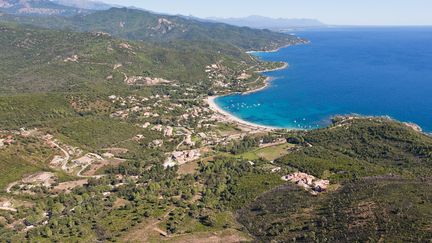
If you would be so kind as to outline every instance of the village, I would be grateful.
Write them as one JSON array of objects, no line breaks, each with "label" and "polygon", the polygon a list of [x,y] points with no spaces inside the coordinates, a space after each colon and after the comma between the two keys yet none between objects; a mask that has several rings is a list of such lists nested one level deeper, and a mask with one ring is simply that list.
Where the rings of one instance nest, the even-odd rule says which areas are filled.
[{"label": "village", "polygon": [[[125,139],[98,149],[90,149],[84,146],[74,145],[57,134],[41,128],[22,128],[18,130],[5,130],[0,132],[0,150],[26,143],[28,139],[49,151],[45,158],[48,162],[41,171],[24,174],[21,178],[8,184],[5,189],[5,193],[18,197],[25,196],[70,194],[75,190],[87,185],[94,179],[102,179],[107,176],[106,168],[116,168],[127,163],[139,150],[149,151],[161,151],[161,165],[166,171],[177,167],[179,175],[192,175],[196,173],[201,163],[218,156],[227,156],[247,161],[252,166],[266,173],[281,175],[287,171],[275,164],[274,160],[296,149],[294,145],[288,143],[283,136],[273,132],[270,140],[261,138],[267,136],[272,129],[254,126],[230,120],[209,104],[205,95],[200,95],[192,88],[183,89],[177,85],[176,81],[140,76],[125,76],[124,82],[131,86],[171,86],[171,94],[163,94],[159,92],[147,95],[126,95],[112,94],[93,105],[73,98],[70,104],[77,112],[88,111],[101,104],[107,106],[109,119],[128,123],[137,128],[137,132]],[[236,87],[247,89],[247,82],[241,82],[252,78],[247,69],[235,73],[221,63],[207,65],[205,72],[214,84],[216,92]],[[133,184],[135,188],[148,187],[148,183],[142,183],[140,177],[135,175],[124,175],[116,173],[110,184],[102,192],[102,199],[108,202],[118,189]],[[259,139],[255,148],[239,155],[233,155],[221,148],[231,146],[251,137]],[[13,200],[0,201],[0,210],[15,212],[25,202]],[[25,221],[25,232],[41,225]],[[118,206],[127,205],[127,201],[118,197],[114,203]],[[64,62],[79,62],[79,56],[70,56]],[[264,165],[251,162],[260,159],[267,161]],[[203,196],[201,191],[192,199],[197,200]],[[14,227],[21,222],[12,222],[8,227]],[[151,170],[155,164],[149,164],[145,170]],[[44,219],[48,219],[49,212],[44,212]],[[122,64],[116,64],[114,70],[121,68]],[[158,228],[166,238],[167,233]],[[80,106],[89,104],[89,108]],[[129,50],[131,46],[123,46]],[[70,178],[65,180],[65,174]],[[42,225],[47,222],[42,220]]]},{"label": "village", "polygon": [[[152,140],[146,145],[150,148],[159,148],[170,142],[179,141],[170,152],[166,153],[166,158],[163,164],[165,168],[184,165],[188,163],[198,161],[207,156],[212,156],[215,145],[221,146],[227,145],[231,142],[240,140],[247,136],[267,132],[265,130],[239,126],[239,130],[233,129],[239,125],[233,123],[233,128],[226,131],[219,129],[221,119],[220,115],[208,108],[202,102],[195,105],[184,105],[171,101],[169,96],[152,95],[148,97],[136,96],[130,96],[124,97],[112,94],[108,99],[114,108],[111,117],[117,119],[127,120],[133,117],[138,127],[160,134],[157,139]],[[44,133],[37,129],[28,129],[22,128],[17,131],[2,131],[0,138],[0,148],[9,146],[15,142],[15,136],[36,138],[55,151],[48,166],[55,170],[61,170],[78,178],[76,186],[82,185],[85,179],[103,177],[100,173],[104,167],[111,165],[118,165],[126,161],[115,156],[116,152],[112,152],[109,148],[99,153],[92,151],[85,152],[82,148],[71,146],[62,142],[49,133]],[[50,172],[45,172],[41,174],[32,174],[21,180],[10,184],[7,189],[8,192],[28,193],[36,188],[47,187],[57,191],[59,187],[53,187],[57,180],[56,176]],[[285,144],[287,140],[279,138],[270,143],[262,143],[258,148],[265,148]],[[160,123],[161,119],[174,113],[178,115],[168,124]],[[143,134],[136,134],[130,141],[139,143],[147,136]],[[64,182],[59,188],[65,188]],[[69,190],[74,188],[65,186]]]}]

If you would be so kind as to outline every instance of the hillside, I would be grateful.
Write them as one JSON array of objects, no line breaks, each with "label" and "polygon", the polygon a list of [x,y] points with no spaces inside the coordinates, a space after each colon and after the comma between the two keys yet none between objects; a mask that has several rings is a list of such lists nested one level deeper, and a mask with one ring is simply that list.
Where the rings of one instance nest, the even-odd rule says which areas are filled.
[{"label": "hillside", "polygon": [[0,24],[0,43],[5,49],[0,53],[1,73],[0,80],[1,86],[0,91],[4,93],[13,92],[30,92],[53,91],[67,92],[85,90],[96,90],[100,92],[114,88],[127,89],[125,82],[126,77],[146,76],[152,78],[159,78],[193,84],[199,81],[204,82],[209,82],[205,69],[207,65],[223,61],[232,68],[242,65],[252,65],[260,63],[238,49],[232,46],[201,44],[203,45],[192,45],[186,42],[176,42],[175,47],[165,47],[155,44],[140,42],[131,42],[115,39],[106,34],[98,33],[80,33],[19,26],[12,24]]},{"label": "hillside", "polygon": [[430,240],[432,234],[430,230],[432,217],[430,197],[432,196],[430,191],[431,181],[410,180],[391,177],[371,177],[347,183],[339,190],[333,193],[319,197],[315,197],[296,187],[288,185],[281,186],[261,196],[246,208],[239,211],[239,219],[258,240],[265,242],[272,241],[283,242],[287,239],[303,242],[327,241],[332,242],[360,242],[371,241],[396,242],[400,241],[409,242],[424,242]]},{"label": "hillside", "polygon": [[65,18],[57,17],[53,22],[53,18],[24,16],[13,16],[3,15],[0,19],[35,25],[47,28],[63,29],[67,28],[75,31],[84,32],[104,32],[120,38],[150,42],[169,44],[173,44],[173,42],[184,41],[198,45],[201,43],[207,43],[213,45],[229,45],[237,47],[243,50],[271,50],[290,45],[307,42],[290,35],[263,30],[252,29],[245,27],[236,27],[225,24],[204,22],[179,16],[161,15],[140,10],[121,8],[112,8],[105,11],[99,11],[91,14],[79,15],[73,17]]},{"label": "hillside", "polygon": [[376,118],[372,119],[352,117],[351,119],[336,119],[335,125],[327,129],[314,130],[304,134],[297,135],[300,140],[312,145],[300,153],[294,154],[281,159],[280,162],[299,169],[319,177],[325,176],[336,181],[374,175],[391,174],[397,174],[414,178],[421,177],[430,178],[432,169],[432,137],[418,132],[402,123],[392,122],[385,118]]},{"label": "hillside", "polygon": [[280,186],[260,196],[246,208],[238,210],[238,220],[254,235],[261,241],[282,241],[289,239],[300,241],[380,241],[424,241],[432,237],[431,226],[432,215],[430,190],[432,170],[432,137],[420,133],[401,123],[382,118],[339,118],[332,127],[289,136],[289,141],[302,141],[304,148],[279,159],[275,162],[281,166],[288,166],[321,178],[328,179],[333,186],[328,193],[314,196],[291,184]]}]

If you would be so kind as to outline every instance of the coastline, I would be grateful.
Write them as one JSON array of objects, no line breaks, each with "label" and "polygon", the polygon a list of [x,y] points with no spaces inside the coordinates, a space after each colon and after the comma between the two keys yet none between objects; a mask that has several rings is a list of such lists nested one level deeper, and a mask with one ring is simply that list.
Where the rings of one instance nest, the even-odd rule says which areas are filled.
[{"label": "coastline", "polygon": [[[208,96],[205,101],[209,106],[212,111],[221,116],[218,119],[223,122],[233,122],[242,127],[248,130],[257,131],[273,131],[283,129],[288,129],[286,128],[275,127],[269,126],[261,125],[246,121],[226,111],[216,104],[215,100],[220,97],[225,96],[224,94],[220,96]],[[271,81],[275,78],[271,77],[267,77],[264,81],[264,85],[255,89],[240,93],[242,95],[246,95],[261,91],[267,88],[271,85]],[[289,67],[289,64],[286,62],[281,62],[284,64],[280,67],[256,71],[258,73],[263,73],[276,71],[285,69]],[[286,46],[282,47],[272,51],[267,52],[275,52],[283,48],[291,46],[290,44]],[[246,52],[249,54],[256,53],[254,50],[250,52]]]},{"label": "coastline", "polygon": [[275,50],[263,51],[249,51],[245,52],[248,54],[261,53],[259,52],[264,53],[274,53],[282,49],[287,47],[292,46],[292,44],[288,44],[288,45],[283,46],[279,48],[273,49]]},{"label": "coastline", "polygon": [[263,73],[276,71],[285,69],[289,67],[289,63],[285,62],[279,62],[284,64],[283,65],[283,66],[271,69],[268,69],[257,71],[257,73]]},{"label": "coastline", "polygon": [[[255,89],[241,93],[241,95],[246,95],[251,94],[256,92],[261,91],[267,88],[271,85],[271,81],[275,78],[270,77],[266,77],[266,78],[264,81],[264,85]],[[285,69],[289,67],[289,64],[286,62],[282,62],[283,64],[283,66],[276,68],[272,69],[268,69],[264,70],[256,71],[258,73],[263,73],[276,71]]]},{"label": "coastline", "polygon": [[311,41],[299,38],[300,41],[301,39],[301,42],[300,43],[288,44],[272,50],[264,51],[248,51],[245,53],[249,54],[258,53],[260,52],[265,53],[272,53],[277,52],[282,49],[285,48],[292,46],[300,45],[305,44],[310,44],[311,42]]},{"label": "coastline", "polygon": [[270,77],[267,77],[264,81],[264,85],[255,89],[254,89],[240,93],[242,95],[246,95],[251,94],[256,92],[261,91],[267,88],[271,85],[271,81],[274,79]]},{"label": "coastline", "polygon": [[235,116],[224,110],[216,104],[215,99],[216,99],[221,96],[208,96],[205,100],[211,110],[220,115],[221,116],[217,119],[223,122],[231,122],[235,123],[241,127],[253,131],[261,132],[259,131],[273,131],[281,129],[287,129],[285,128],[281,128],[262,125],[257,124],[246,121],[240,118]]}]

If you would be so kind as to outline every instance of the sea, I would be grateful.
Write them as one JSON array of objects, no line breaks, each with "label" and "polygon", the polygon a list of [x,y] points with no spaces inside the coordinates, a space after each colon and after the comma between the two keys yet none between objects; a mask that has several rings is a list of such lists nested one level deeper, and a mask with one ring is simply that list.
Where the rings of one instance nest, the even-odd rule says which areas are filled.
[{"label": "sea", "polygon": [[287,69],[263,73],[273,79],[270,86],[263,90],[245,95],[238,94],[221,97],[215,100],[216,104],[229,113],[246,121],[261,125],[292,129],[313,129],[328,126],[331,122],[332,117],[339,115],[387,116],[400,121],[415,123],[427,132],[432,132],[432,27],[358,27],[354,28],[332,28],[297,31],[293,34],[309,40],[310,44],[291,46],[275,52],[254,52],[258,57],[267,61],[282,61],[290,64]]}]

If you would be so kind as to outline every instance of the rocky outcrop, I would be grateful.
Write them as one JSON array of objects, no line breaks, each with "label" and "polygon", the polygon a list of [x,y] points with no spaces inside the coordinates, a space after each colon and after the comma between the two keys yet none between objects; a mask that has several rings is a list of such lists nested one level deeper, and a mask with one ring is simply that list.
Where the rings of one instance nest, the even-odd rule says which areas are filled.
[{"label": "rocky outcrop", "polygon": [[79,57],[77,56],[79,55],[73,55],[64,59],[64,62],[78,62]]},{"label": "rocky outcrop", "polygon": [[151,28],[151,29],[159,32],[163,34],[165,34],[169,32],[174,29],[175,25],[175,23],[165,18],[159,18],[158,20],[158,24],[155,26]]}]

